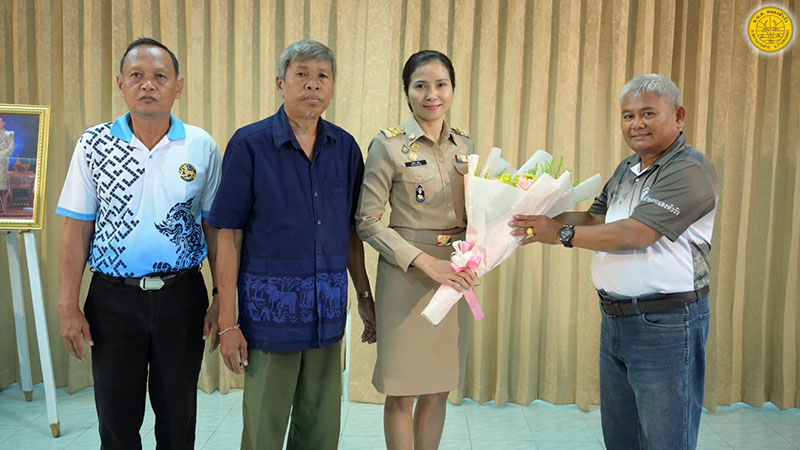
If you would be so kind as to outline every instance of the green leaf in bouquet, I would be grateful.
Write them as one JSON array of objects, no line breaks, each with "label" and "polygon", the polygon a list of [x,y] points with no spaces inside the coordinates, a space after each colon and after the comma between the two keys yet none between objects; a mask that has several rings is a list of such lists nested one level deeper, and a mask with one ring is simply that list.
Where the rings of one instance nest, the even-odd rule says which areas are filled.
[{"label": "green leaf in bouquet", "polygon": [[553,178],[558,179],[564,171],[563,166],[563,155],[559,159],[558,165],[555,164],[555,160],[552,160],[545,163],[539,163],[532,169],[527,172],[529,175],[533,175],[537,177],[537,178],[546,173],[552,176]]},{"label": "green leaf in bouquet", "polygon": [[513,175],[509,173],[503,173],[497,177],[497,180],[502,183],[515,187],[516,187],[520,177],[519,175]]}]

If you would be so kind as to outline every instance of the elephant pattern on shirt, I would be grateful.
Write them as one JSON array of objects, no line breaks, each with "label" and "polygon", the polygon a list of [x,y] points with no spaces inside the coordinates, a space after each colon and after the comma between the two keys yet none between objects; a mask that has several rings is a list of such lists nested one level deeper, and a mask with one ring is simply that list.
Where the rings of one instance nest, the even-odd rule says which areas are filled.
[{"label": "elephant pattern on shirt", "polygon": [[315,277],[271,276],[261,276],[243,273],[240,278],[239,289],[245,293],[246,299],[242,306],[249,319],[260,322],[270,322],[278,324],[310,323],[320,316],[325,319],[335,319],[346,315],[347,299],[347,274],[343,271],[338,272],[320,273]]}]

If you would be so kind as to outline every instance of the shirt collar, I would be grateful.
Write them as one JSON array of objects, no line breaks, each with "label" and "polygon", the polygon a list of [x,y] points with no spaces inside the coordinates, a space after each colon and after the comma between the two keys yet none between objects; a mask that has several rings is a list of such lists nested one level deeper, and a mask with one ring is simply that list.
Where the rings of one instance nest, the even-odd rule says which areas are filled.
[{"label": "shirt collar", "polygon": [[[130,127],[130,112],[128,112],[116,120],[112,123],[111,134],[115,137],[120,139],[128,143],[132,142],[133,133]],[[166,136],[170,141],[186,139],[186,134],[183,122],[173,114],[170,114],[170,127]]]},{"label": "shirt collar", "polygon": [[685,146],[686,140],[685,134],[681,131],[676,139],[661,155],[653,164],[643,171],[641,169],[641,157],[637,155],[638,156],[634,159],[635,163],[630,166],[630,169],[638,176],[651,169],[658,167],[666,162],[677,154],[676,150]]},{"label": "shirt collar", "polygon": [[[413,115],[410,118],[403,126],[408,143],[412,143],[426,134],[423,131]],[[458,143],[453,135],[451,129],[445,120],[443,124],[442,137],[443,137],[442,141],[449,139],[455,144],[458,145]]]},{"label": "shirt collar", "polygon": [[[281,106],[276,114],[277,126],[273,128],[273,140],[275,148],[279,148],[284,144],[289,142],[298,149],[302,149],[290,125],[288,117],[285,111],[285,104]],[[333,135],[329,131],[329,126],[327,122],[320,117],[318,121],[316,142],[326,142],[333,139]]]}]

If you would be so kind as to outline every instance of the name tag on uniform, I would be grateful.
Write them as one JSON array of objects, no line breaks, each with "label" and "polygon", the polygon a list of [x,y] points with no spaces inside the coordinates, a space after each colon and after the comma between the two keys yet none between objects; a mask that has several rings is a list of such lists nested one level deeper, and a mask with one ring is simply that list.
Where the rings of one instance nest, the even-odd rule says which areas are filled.
[{"label": "name tag on uniform", "polygon": [[415,167],[428,165],[426,160],[418,160],[416,161],[405,162],[405,166],[408,167]]}]

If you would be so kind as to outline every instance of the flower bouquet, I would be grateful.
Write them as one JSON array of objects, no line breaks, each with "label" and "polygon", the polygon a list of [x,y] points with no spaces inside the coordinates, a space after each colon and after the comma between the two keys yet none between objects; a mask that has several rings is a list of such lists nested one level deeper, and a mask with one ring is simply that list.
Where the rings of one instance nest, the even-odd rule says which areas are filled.
[{"label": "flower bouquet", "polygon": [[[464,176],[466,204],[468,223],[465,241],[455,241],[451,265],[457,272],[468,268],[476,271],[479,277],[484,275],[507,259],[520,244],[521,239],[511,235],[508,223],[518,214],[555,216],[574,209],[579,202],[596,196],[602,188],[602,178],[598,173],[579,184],[573,184],[571,172],[562,170],[563,157],[557,165],[552,155],[542,150],[538,150],[518,171],[502,157],[500,148],[493,148],[482,169],[478,171],[479,155],[468,156],[469,173]],[[473,291],[463,294],[448,286],[441,285],[421,314],[434,325],[438,325],[449,311],[462,296],[466,297],[476,319],[484,317]]]}]

